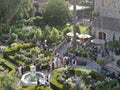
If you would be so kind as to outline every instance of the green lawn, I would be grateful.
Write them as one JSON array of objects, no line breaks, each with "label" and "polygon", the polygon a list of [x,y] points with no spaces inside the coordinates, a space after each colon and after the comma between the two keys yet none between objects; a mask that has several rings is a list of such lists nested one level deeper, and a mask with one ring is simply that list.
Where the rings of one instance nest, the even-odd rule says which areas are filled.
[{"label": "green lawn", "polygon": [[[73,25],[64,25],[66,26],[61,26],[55,27],[59,30],[62,31],[66,29],[70,29],[68,30],[73,31]],[[86,29],[88,28],[84,26],[79,26],[79,29],[82,34],[87,34],[88,32]]]}]

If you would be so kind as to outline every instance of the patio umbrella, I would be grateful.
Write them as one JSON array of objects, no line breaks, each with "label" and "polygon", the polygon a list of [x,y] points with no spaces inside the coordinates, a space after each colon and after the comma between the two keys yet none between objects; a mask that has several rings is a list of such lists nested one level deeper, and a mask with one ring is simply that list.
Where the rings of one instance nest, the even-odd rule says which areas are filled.
[{"label": "patio umbrella", "polygon": [[[74,32],[69,32],[65,35],[73,37],[74,36]],[[77,36],[80,34],[76,33]]]},{"label": "patio umbrella", "polygon": [[[90,8],[89,6],[84,6],[76,5],[76,10],[82,10]],[[69,8],[69,10],[73,11],[73,6],[72,4]]]},{"label": "patio umbrella", "polygon": [[77,36],[81,39],[86,39],[91,37],[91,35],[85,34],[81,34]]},{"label": "patio umbrella", "polygon": [[95,39],[91,40],[92,43],[97,44],[104,44],[106,42],[104,40],[98,39]]}]

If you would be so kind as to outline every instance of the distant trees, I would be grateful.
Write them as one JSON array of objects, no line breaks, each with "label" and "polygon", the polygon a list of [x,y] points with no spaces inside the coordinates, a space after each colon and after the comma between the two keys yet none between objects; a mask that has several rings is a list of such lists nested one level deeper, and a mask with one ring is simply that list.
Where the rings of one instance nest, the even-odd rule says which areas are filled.
[{"label": "distant trees", "polygon": [[0,0],[0,23],[4,23],[9,24],[12,22],[14,22],[18,19],[32,17],[34,15],[34,11],[33,2],[35,0]]},{"label": "distant trees", "polygon": [[69,4],[64,0],[48,0],[48,4],[47,2],[45,9],[44,7],[42,11],[45,22],[50,25],[61,25],[66,23],[72,15],[70,10],[69,9]]}]

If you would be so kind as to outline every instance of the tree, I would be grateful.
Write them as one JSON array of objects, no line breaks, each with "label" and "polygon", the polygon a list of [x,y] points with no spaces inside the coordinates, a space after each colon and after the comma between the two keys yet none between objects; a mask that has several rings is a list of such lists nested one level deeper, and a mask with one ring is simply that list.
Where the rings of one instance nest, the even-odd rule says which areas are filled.
[{"label": "tree", "polygon": [[12,33],[8,40],[8,43],[11,44],[15,42],[17,42],[18,38],[18,35],[14,33]]},{"label": "tree", "polygon": [[37,40],[41,40],[43,36],[41,29],[37,29],[34,35],[34,38],[37,42]]},{"label": "tree", "polygon": [[43,8],[42,12],[43,11],[42,13],[46,23],[50,25],[60,25],[64,24],[69,20],[72,15],[70,9],[69,11],[69,6],[68,2],[67,2],[64,0],[48,0],[48,3],[46,4],[46,8]]},{"label": "tree", "polygon": [[50,40],[52,43],[56,43],[59,38],[59,31],[55,28],[54,27],[50,33],[50,37],[49,35],[50,39]]},{"label": "tree", "polygon": [[[29,18],[27,17],[33,16],[34,11],[33,2],[35,0],[0,0],[0,23],[4,23],[9,24],[15,20],[18,19],[20,19],[24,17],[25,18]],[[14,17],[14,20],[13,19]]]},{"label": "tree", "polygon": [[46,24],[45,29],[43,33],[44,33],[44,39],[46,39],[49,43],[49,37],[51,30],[51,29],[48,24],[47,26]]},{"label": "tree", "polygon": [[17,79],[13,77],[6,73],[1,73],[0,76],[0,90],[20,90],[21,87],[18,85]]}]

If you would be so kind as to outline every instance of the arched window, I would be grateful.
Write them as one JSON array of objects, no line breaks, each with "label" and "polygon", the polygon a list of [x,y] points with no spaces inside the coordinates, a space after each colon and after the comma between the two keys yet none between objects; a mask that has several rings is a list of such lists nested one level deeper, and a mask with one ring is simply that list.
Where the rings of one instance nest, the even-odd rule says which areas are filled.
[{"label": "arched window", "polygon": [[106,34],[103,32],[99,32],[99,39],[107,40],[106,39]]}]

